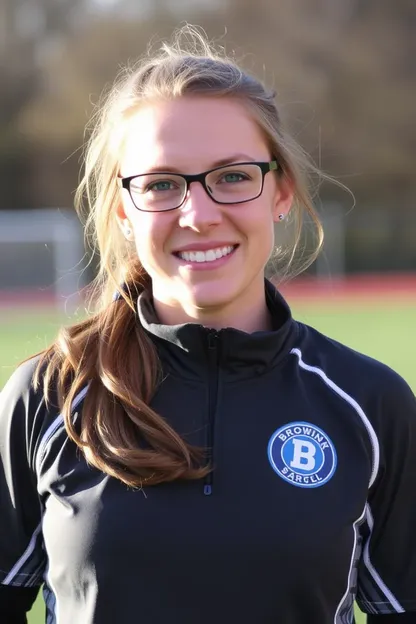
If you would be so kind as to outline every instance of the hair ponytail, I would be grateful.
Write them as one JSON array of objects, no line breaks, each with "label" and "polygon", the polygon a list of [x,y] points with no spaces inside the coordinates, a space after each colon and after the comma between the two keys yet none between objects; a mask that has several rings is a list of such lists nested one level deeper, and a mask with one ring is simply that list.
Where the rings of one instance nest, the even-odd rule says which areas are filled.
[{"label": "hair ponytail", "polygon": [[[43,356],[38,367],[35,383],[39,386],[42,372],[45,395],[48,401],[53,378],[57,378],[58,398],[68,436],[78,445],[91,465],[133,487],[140,487],[178,479],[199,479],[209,472],[209,466],[201,467],[203,452],[187,445],[174,429],[149,406],[160,380],[161,371],[155,347],[141,325],[135,312],[139,291],[138,280],[125,283],[116,300],[92,318],[71,327],[61,329],[56,342]],[[88,388],[78,422],[74,418],[71,407],[74,400],[88,384]]]}]

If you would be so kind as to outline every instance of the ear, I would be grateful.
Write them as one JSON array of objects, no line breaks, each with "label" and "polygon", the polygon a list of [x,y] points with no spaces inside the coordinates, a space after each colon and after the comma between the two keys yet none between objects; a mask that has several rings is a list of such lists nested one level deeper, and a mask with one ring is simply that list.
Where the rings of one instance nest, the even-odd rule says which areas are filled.
[{"label": "ear", "polygon": [[124,236],[128,241],[132,241],[134,239],[133,230],[132,226],[127,214],[124,206],[123,201],[119,201],[116,207],[115,212],[115,216],[118,224]]},{"label": "ear", "polygon": [[273,210],[273,221],[278,222],[286,218],[290,211],[293,202],[294,194],[294,185],[292,180],[283,175],[278,179]]}]

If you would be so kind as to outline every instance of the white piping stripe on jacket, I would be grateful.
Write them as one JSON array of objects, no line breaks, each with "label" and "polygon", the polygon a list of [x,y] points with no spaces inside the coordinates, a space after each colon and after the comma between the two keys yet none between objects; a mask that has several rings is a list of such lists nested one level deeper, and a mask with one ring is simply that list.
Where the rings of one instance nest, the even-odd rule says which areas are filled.
[{"label": "white piping stripe on jacket", "polygon": [[[42,527],[42,519],[34,532],[26,549],[5,578],[2,583],[5,585],[11,584],[18,574],[24,574],[19,572],[31,556],[34,550],[37,539]],[[63,423],[63,418],[62,414],[59,414],[48,428],[40,442],[35,462],[37,475],[39,478],[40,465],[48,442],[54,434]],[[74,399],[71,406],[71,411],[75,408],[85,396],[88,388],[87,386],[82,389]]]},{"label": "white piping stripe on jacket", "polygon": [[[64,421],[62,414],[60,413],[51,424],[46,431],[41,440],[38,450],[35,463],[37,475],[39,479],[40,473],[40,469],[44,454],[45,454],[47,444],[52,437],[59,428],[63,425]],[[72,403],[71,407],[71,411],[73,411],[85,396],[88,390],[88,386],[86,386],[77,394]]]},{"label": "white piping stripe on jacket", "polygon": [[[354,522],[352,526],[354,534],[354,539],[347,582],[347,586],[345,591],[338,605],[334,618],[334,624],[343,624],[339,614],[341,609],[351,595],[351,590],[354,580],[353,576],[354,574],[354,567],[358,559],[357,554],[359,531],[359,526],[363,519],[365,514],[365,508],[364,510],[358,519]],[[354,600],[352,598],[351,603],[352,616],[353,614],[353,604]]]},{"label": "white piping stripe on jacket", "polygon": [[298,357],[300,367],[319,376],[324,382],[328,386],[337,394],[353,407],[354,409],[360,417],[368,433],[373,451],[373,462],[372,471],[369,483],[369,489],[373,484],[378,474],[380,453],[379,448],[379,443],[375,431],[360,405],[348,394],[343,390],[328,377],[323,370],[317,367],[308,365],[303,361],[301,351],[295,347],[290,352]]},{"label": "white piping stripe on jacket", "polygon": [[18,575],[20,570],[25,562],[29,559],[34,550],[37,539],[42,527],[42,520],[36,528],[28,545],[26,549],[19,559],[2,582],[2,584],[7,585],[11,584],[14,578]]},{"label": "white piping stripe on jacket", "polygon": [[363,554],[363,561],[365,566],[368,570],[377,585],[382,591],[393,607],[398,613],[403,613],[405,610],[386,585],[381,578],[376,570],[371,563],[369,549],[374,523],[370,507],[367,502],[365,513],[366,518],[370,533],[365,544]]},{"label": "white piping stripe on jacket", "polygon": [[[299,349],[295,348],[290,351],[298,357],[300,367],[319,376],[324,382],[329,387],[342,398],[353,407],[363,422],[368,432],[373,450],[373,469],[369,484],[369,489],[376,479],[379,467],[379,461],[380,457],[379,444],[375,431],[367,417],[358,403],[329,378],[322,369],[306,364],[302,358],[302,353]],[[404,609],[382,580],[370,561],[369,548],[373,524],[373,520],[368,502],[365,509],[365,515],[370,530],[370,534],[365,545],[363,553],[363,562],[377,585],[385,595],[393,607],[398,612],[404,612]]]}]

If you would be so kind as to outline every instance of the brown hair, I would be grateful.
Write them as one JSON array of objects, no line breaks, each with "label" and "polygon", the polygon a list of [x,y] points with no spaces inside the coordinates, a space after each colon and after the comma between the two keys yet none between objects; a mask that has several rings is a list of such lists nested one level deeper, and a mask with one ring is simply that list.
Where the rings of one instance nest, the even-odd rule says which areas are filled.
[{"label": "brown hair", "polygon": [[[300,148],[285,132],[276,106],[274,93],[207,42],[206,37],[193,27],[186,26],[179,31],[170,45],[164,44],[157,55],[149,54],[134,67],[124,70],[93,119],[93,129],[87,145],[84,174],[76,194],[76,207],[81,214],[82,205],[87,204],[86,236],[100,255],[100,267],[94,283],[97,308],[91,317],[71,327],[62,329],[55,343],[44,353],[37,371],[36,384],[43,382],[46,399],[53,380],[58,389],[59,401],[68,435],[80,447],[91,464],[131,486],[139,487],[177,479],[199,479],[211,469],[203,463],[202,451],[189,446],[164,419],[152,410],[150,403],[160,380],[160,368],[155,347],[138,321],[135,309],[138,294],[151,286],[150,279],[122,235],[115,219],[115,207],[119,201],[117,155],[123,136],[123,127],[128,115],[145,100],[182,97],[190,94],[237,98],[246,106],[264,132],[272,154],[279,162],[285,175],[292,181],[296,195],[291,211],[294,239],[286,254],[280,253],[282,276],[293,270],[293,262],[301,239],[305,217],[316,230],[315,250],[296,268],[298,273],[315,259],[323,239],[322,228],[314,209],[309,188],[310,175],[319,174]],[[80,430],[76,431],[71,414],[71,405],[75,397],[88,384],[89,388],[82,409]],[[123,283],[121,298],[113,302],[113,293]]]}]

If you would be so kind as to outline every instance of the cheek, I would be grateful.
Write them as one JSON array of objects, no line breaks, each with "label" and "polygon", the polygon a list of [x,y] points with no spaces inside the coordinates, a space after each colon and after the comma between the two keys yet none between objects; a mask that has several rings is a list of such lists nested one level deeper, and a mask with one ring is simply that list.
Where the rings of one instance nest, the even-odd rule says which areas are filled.
[{"label": "cheek", "polygon": [[248,238],[266,237],[273,235],[275,222],[273,209],[274,205],[270,198],[262,197],[252,203],[252,205],[247,204],[245,209],[241,212],[239,214],[240,229],[244,230]]},{"label": "cheek", "polygon": [[258,202],[245,220],[245,225],[246,233],[251,251],[252,257],[254,262],[263,264],[267,262],[274,251],[275,239],[275,222],[273,216],[273,206],[271,202],[265,201],[265,197],[262,202]]},{"label": "cheek", "polygon": [[141,213],[134,223],[134,231],[136,247],[138,256],[143,265],[154,264],[154,259],[163,253],[170,235],[172,228],[171,219],[165,218],[167,215],[147,213]]}]

